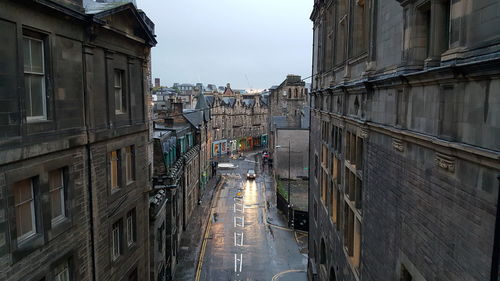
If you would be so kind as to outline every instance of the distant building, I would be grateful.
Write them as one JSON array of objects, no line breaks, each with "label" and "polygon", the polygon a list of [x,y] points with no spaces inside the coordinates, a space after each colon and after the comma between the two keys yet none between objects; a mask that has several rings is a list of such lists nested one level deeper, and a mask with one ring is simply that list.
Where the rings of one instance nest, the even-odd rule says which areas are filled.
[{"label": "distant building", "polygon": [[268,108],[267,99],[258,94],[250,95],[243,95],[232,90],[228,82],[222,94],[210,95],[205,95],[206,103],[210,109],[211,123],[211,138],[212,142],[211,151],[211,157],[217,157],[226,154],[230,154],[245,150],[250,150],[256,147],[267,147],[267,124]]},{"label": "distant building", "polygon": [[[309,135],[309,118],[308,91],[300,76],[294,75],[287,75],[286,79],[278,86],[274,86],[269,89],[268,100],[269,104],[268,117],[269,152],[274,162],[274,168],[277,175],[283,178],[288,178],[288,155],[287,149],[275,149],[276,145],[284,146],[288,146],[289,137],[293,136],[291,143],[293,154],[297,158],[290,162],[294,165],[291,178],[307,178],[308,170],[308,163],[303,162],[302,156],[308,157]],[[290,133],[296,130],[296,134]]]}]

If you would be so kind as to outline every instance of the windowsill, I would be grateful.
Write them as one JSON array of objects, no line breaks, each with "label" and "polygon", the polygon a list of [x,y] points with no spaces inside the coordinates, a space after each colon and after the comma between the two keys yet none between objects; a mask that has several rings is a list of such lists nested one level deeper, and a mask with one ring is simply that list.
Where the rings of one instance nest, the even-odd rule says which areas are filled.
[{"label": "windowsill", "polygon": [[60,235],[61,234],[67,231],[72,227],[72,221],[70,217],[63,217],[62,219],[58,219],[55,223],[52,223],[51,228],[48,232],[48,239],[49,241],[54,239]]},{"label": "windowsill", "polygon": [[48,123],[52,121],[53,120],[45,119],[29,119],[27,118],[26,120],[28,124],[33,124],[44,123]]},{"label": "windowsill", "polygon": [[115,111],[115,115],[122,115],[127,114],[127,112],[117,111]]},{"label": "windowsill", "polygon": [[[35,233],[34,235],[22,241],[21,243],[13,245],[12,258],[12,263],[15,263],[19,261],[27,256],[39,248],[43,246],[44,242],[43,235],[40,233]],[[17,240],[16,242],[13,243],[17,243]]]}]

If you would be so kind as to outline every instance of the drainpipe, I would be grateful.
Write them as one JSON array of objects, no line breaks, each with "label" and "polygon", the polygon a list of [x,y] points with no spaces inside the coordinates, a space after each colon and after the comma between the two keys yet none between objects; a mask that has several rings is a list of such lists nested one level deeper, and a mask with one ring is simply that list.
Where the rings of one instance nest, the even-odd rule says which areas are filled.
[{"label": "drainpipe", "polygon": [[497,198],[497,208],[496,213],[495,230],[493,248],[492,258],[491,271],[491,275],[490,280],[493,281],[498,281],[499,267],[500,249],[499,244],[500,246],[500,208],[499,204],[500,200],[500,174],[497,178],[499,182],[499,186]]},{"label": "drainpipe", "polygon": [[[86,142],[85,146],[87,157],[87,163],[88,197],[88,209],[90,229],[90,247],[91,251],[90,255],[92,266],[91,273],[93,281],[97,281],[96,264],[96,257],[95,240],[94,233],[95,235],[94,224],[93,203],[92,170],[91,166],[92,162],[91,159],[89,125],[89,118],[88,114],[90,100],[89,93],[87,87],[88,83],[86,75],[83,75],[83,81],[85,86],[83,91],[84,97],[83,101],[84,113],[84,123],[86,134]],[[87,55],[84,48],[84,51],[82,57],[84,72],[82,73],[86,73],[87,66],[86,63]]]}]

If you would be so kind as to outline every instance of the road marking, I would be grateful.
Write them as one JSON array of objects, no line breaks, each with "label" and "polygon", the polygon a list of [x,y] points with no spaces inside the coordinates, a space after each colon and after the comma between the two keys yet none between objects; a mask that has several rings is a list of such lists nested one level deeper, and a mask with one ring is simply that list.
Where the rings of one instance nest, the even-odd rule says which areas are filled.
[{"label": "road marking", "polygon": [[237,272],[241,272],[242,270],[243,259],[243,255],[241,254],[240,254],[238,259],[237,254],[234,254],[235,263],[234,264],[234,269],[235,273]]},{"label": "road marking", "polygon": [[238,246],[242,247],[244,243],[244,233],[242,233],[234,232],[234,246]]},{"label": "road marking", "polygon": [[307,272],[304,270],[287,270],[282,272],[281,272],[273,276],[273,279],[272,277],[271,281],[275,281],[279,279],[282,275],[289,273],[300,272]]},{"label": "road marking", "polygon": [[234,225],[235,229],[236,227],[240,227],[244,228],[244,217],[240,217],[236,216],[234,218]]},{"label": "road marking", "polygon": [[233,211],[234,213],[239,212],[243,213],[244,211],[244,205],[241,203],[234,203],[233,206]]}]

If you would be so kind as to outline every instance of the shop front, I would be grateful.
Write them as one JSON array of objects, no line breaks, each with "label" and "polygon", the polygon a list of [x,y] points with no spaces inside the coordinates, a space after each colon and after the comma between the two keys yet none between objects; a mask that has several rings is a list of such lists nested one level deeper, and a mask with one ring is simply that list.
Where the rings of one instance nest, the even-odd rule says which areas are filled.
[{"label": "shop front", "polygon": [[265,148],[266,146],[267,148],[268,142],[268,136],[267,134],[263,134],[262,136],[261,134],[260,141],[261,147]]}]

